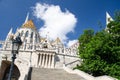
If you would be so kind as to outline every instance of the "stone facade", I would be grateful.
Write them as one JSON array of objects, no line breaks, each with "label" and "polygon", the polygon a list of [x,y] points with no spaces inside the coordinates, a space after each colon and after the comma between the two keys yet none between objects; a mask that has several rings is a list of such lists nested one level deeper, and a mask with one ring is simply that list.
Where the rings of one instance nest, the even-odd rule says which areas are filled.
[{"label": "stone facade", "polygon": [[0,41],[1,45],[2,43],[2,48],[0,49],[1,61],[0,76],[0,80],[4,80],[8,77],[11,61],[12,53],[11,55],[12,46],[11,37],[17,38],[16,37],[16,36],[20,36],[23,43],[22,44],[20,48],[19,52],[16,56],[17,58],[15,59],[14,68],[13,72],[17,74],[13,74],[12,76],[14,80],[27,80],[28,75],[30,67],[45,68],[62,68],[63,66],[67,66],[71,68],[73,68],[77,63],[78,65],[80,61],[78,57],[77,56],[77,52],[78,52],[77,48],[79,44],[77,43],[69,48],[66,48],[60,40],[59,38],[55,38],[57,39],[53,41],[51,41],[46,37],[44,38],[40,36],[32,20],[26,20],[24,24],[19,28],[17,29],[15,35],[12,31],[12,28],[9,32],[7,36],[5,41]]}]

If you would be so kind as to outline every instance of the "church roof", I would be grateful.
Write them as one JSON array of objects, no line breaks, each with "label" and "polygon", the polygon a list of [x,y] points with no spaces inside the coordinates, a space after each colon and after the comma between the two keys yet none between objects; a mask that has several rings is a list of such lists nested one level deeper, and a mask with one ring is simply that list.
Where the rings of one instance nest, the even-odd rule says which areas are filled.
[{"label": "church roof", "polygon": [[59,43],[61,43],[61,41],[58,36],[57,38],[54,42],[58,44]]},{"label": "church roof", "polygon": [[47,39],[45,38],[40,38],[40,41],[43,42]]},{"label": "church roof", "polygon": [[28,20],[27,22],[22,25],[22,28],[27,28],[36,29],[36,28],[32,20]]}]

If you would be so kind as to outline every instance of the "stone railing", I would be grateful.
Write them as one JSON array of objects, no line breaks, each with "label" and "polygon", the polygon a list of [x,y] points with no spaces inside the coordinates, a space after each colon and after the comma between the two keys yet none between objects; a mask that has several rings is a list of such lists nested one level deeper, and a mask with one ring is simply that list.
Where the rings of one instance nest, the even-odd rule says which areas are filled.
[{"label": "stone railing", "polygon": [[38,51],[49,52],[56,52],[56,50],[54,49],[44,48],[35,49]]},{"label": "stone railing", "polygon": [[66,56],[67,55],[76,56],[78,55],[78,51],[77,48],[66,48],[65,51]]},{"label": "stone railing", "polygon": [[61,61],[61,65],[65,65],[67,67],[72,68],[76,66],[76,65],[81,63],[82,60],[77,56],[70,55],[62,54],[57,54],[59,60],[60,57]]},{"label": "stone railing", "polygon": [[52,52],[56,52],[56,49],[54,48],[43,48],[42,49],[41,44],[37,44],[35,45],[28,43],[30,44],[22,44],[20,48],[21,51],[41,51]]},{"label": "stone railing", "polygon": [[82,71],[77,69],[73,70],[65,66],[63,66],[63,69],[69,73],[76,74],[82,77],[87,80],[118,80],[118,79],[105,75],[97,77],[95,77],[86,73]]}]

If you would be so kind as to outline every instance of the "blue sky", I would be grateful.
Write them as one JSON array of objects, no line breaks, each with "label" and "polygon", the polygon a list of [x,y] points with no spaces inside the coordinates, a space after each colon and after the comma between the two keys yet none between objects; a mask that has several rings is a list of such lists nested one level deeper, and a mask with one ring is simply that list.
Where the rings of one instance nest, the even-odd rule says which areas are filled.
[{"label": "blue sky", "polygon": [[0,0],[0,35],[1,33],[0,38],[2,40],[4,40],[11,27],[13,27],[14,32],[18,26],[19,27],[24,23],[26,16],[27,12],[31,13],[30,14],[30,19],[32,19],[35,23],[35,24],[38,29],[39,30],[44,23],[45,22],[37,18],[32,14],[34,14],[33,7],[35,7],[37,2],[38,3],[42,4],[44,3],[50,5],[59,6],[62,12],[66,12],[67,9],[70,13],[74,15],[77,20],[76,24],[74,28],[74,32],[70,31],[66,34],[68,40],[73,40],[78,38],[83,32],[83,30],[90,28],[96,30],[94,31],[99,31],[100,29],[98,25],[98,22],[101,22],[102,26],[105,27],[105,23],[106,11],[113,17],[115,10],[120,10],[120,0],[86,0]]}]

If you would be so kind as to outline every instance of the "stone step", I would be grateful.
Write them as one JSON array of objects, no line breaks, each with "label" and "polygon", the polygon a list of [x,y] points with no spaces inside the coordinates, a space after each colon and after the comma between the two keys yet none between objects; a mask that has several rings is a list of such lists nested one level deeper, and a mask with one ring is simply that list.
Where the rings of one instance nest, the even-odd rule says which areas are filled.
[{"label": "stone step", "polygon": [[54,69],[40,68],[32,68],[31,76],[29,80],[85,80],[85,79],[75,74],[71,74],[67,72],[62,69]]}]

